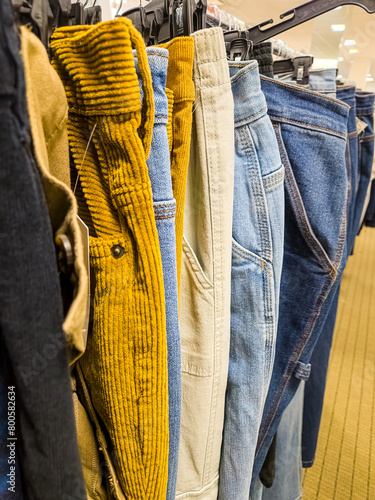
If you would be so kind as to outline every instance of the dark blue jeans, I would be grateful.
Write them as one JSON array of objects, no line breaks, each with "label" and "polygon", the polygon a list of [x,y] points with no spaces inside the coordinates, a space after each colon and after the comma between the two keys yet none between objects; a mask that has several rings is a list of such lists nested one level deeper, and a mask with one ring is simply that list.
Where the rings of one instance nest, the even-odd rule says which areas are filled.
[{"label": "dark blue jeans", "polygon": [[269,114],[277,136],[281,158],[285,168],[285,242],[280,297],[280,303],[275,362],[259,435],[252,479],[257,477],[285,409],[293,397],[301,380],[307,380],[310,372],[310,358],[317,340],[315,328],[325,302],[336,279],[344,253],[347,221],[347,176],[345,160],[348,113],[348,106],[335,100],[301,88],[262,77],[262,90],[266,98]]},{"label": "dark blue jeans", "polygon": [[[367,127],[359,136],[359,155],[360,177],[360,183],[357,195],[356,207],[356,219],[358,222],[358,232],[360,229],[361,217],[371,177],[372,167],[374,155],[374,102],[375,96],[373,93],[357,91],[356,97],[357,103],[357,117],[361,120],[366,123]],[[375,224],[375,191],[374,196],[370,198],[369,212],[369,219],[373,219]],[[373,215],[370,214],[373,211]]]},{"label": "dark blue jeans", "polygon": [[[38,167],[33,159],[25,92],[25,82],[21,57],[19,51],[19,41],[13,26],[13,15],[10,0],[1,0],[0,5],[0,234],[0,329],[2,355],[6,355],[7,364],[14,375],[16,400],[16,431],[7,425],[6,432],[12,439],[14,431],[17,442],[10,439],[1,443],[0,458],[2,463],[5,454],[12,459],[5,443],[13,443],[19,458],[24,486],[29,500],[49,499],[70,500],[86,500],[86,494],[77,442],[70,377],[68,366],[65,334],[63,330],[63,309],[53,233]],[[1,390],[1,407],[12,411],[11,398],[9,389],[5,393]],[[16,493],[21,491],[21,484],[16,481]],[[12,466],[18,466],[8,462],[10,474]]]},{"label": "dark blue jeans", "polygon": [[[356,189],[351,198],[348,212],[352,218],[351,223],[348,227],[347,242],[347,250],[354,248],[355,237],[359,230],[361,216],[371,175],[374,147],[374,134],[373,119],[375,94],[360,92],[355,93],[354,87],[338,89],[338,97],[351,106],[348,125],[349,147],[350,156],[346,157],[348,170],[351,174],[352,183],[355,183]],[[339,275],[325,306],[329,311],[325,322],[321,330],[318,341],[311,359],[311,374],[305,387],[302,445],[302,461],[305,468],[311,467],[314,462],[323,405],[329,359],[337,313],[341,280],[348,255],[343,260]],[[356,109],[356,116],[367,124],[366,128],[357,139],[355,122],[354,109]]]}]

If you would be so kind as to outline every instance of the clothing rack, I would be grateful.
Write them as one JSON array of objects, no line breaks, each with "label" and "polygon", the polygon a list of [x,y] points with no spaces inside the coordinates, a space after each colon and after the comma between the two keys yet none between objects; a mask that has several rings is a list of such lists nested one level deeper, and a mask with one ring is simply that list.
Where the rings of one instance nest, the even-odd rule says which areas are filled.
[{"label": "clothing rack", "polygon": [[207,24],[211,27],[216,26],[220,26],[224,29],[229,31],[234,30],[245,30],[247,27],[245,23],[234,16],[219,8],[215,5],[207,5]]},{"label": "clothing rack", "polygon": [[302,56],[306,55],[305,53],[301,51],[297,51],[289,47],[285,42],[280,39],[272,39],[272,50],[274,55],[278,56],[282,59],[293,59],[293,58]]}]

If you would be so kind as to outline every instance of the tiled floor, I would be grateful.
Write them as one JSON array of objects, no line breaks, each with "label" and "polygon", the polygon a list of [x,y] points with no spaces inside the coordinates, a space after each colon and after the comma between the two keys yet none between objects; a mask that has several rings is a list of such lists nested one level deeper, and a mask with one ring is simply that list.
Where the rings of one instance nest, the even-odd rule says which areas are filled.
[{"label": "tiled floor", "polygon": [[334,335],[321,427],[315,464],[312,468],[305,471],[303,500],[375,500],[375,228],[365,228],[357,240],[354,256],[350,257],[343,279],[336,328]]}]

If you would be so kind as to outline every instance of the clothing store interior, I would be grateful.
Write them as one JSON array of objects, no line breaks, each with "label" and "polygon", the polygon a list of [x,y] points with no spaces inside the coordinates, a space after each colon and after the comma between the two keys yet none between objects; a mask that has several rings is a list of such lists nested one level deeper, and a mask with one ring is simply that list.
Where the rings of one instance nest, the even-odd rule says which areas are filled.
[{"label": "clothing store interior", "polygon": [[0,0],[0,500],[375,500],[375,164],[374,160],[375,46],[375,0],[161,0]]}]

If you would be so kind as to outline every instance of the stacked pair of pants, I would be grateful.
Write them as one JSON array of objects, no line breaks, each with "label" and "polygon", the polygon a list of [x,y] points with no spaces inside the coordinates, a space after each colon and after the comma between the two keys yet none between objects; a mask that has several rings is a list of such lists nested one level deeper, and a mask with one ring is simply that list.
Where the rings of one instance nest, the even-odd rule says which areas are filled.
[{"label": "stacked pair of pants", "polygon": [[[55,31],[51,43],[53,63],[63,82],[69,103],[69,139],[83,194],[80,201],[80,214],[89,228],[93,307],[93,322],[85,353],[78,363],[90,394],[93,406],[109,437],[111,459],[115,466],[124,497],[165,500],[167,492],[169,444],[167,338],[162,260],[154,209],[151,183],[146,162],[150,152],[155,116],[151,73],[143,40],[128,19],[119,19],[89,27],[62,28]],[[143,90],[142,102],[133,53],[136,49]],[[166,214],[173,219],[173,209]]]},{"label": "stacked pair of pants", "polygon": [[229,64],[234,105],[235,129],[235,157],[231,289],[231,326],[230,353],[223,440],[220,470],[219,498],[224,500],[228,498],[247,499],[249,495],[257,438],[272,371],[275,349],[284,235],[284,169],[281,162],[276,136],[267,113],[267,104],[260,87],[258,64],[254,62],[238,62]]},{"label": "stacked pair of pants", "polygon": [[260,430],[253,474],[254,483],[259,473],[283,413],[292,399],[301,380],[307,380],[310,372],[310,358],[319,335],[319,322],[324,320],[322,309],[336,278],[343,258],[346,236],[346,214],[347,180],[345,157],[348,111],[348,106],[333,99],[289,84],[262,78],[262,90],[265,95],[271,120],[274,125],[285,170],[285,243],[280,295],[280,304],[275,363]]}]

